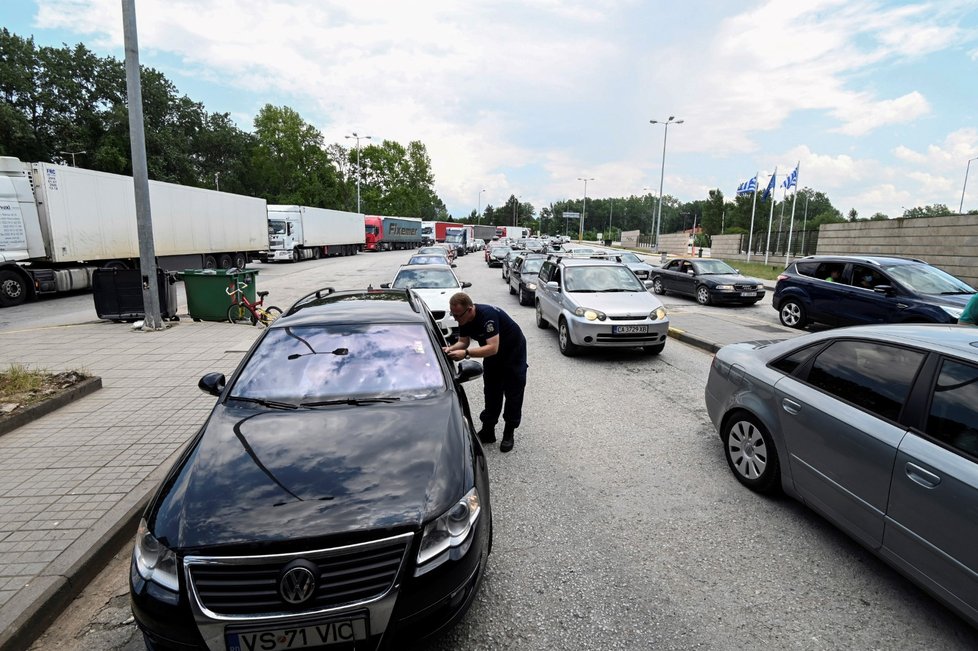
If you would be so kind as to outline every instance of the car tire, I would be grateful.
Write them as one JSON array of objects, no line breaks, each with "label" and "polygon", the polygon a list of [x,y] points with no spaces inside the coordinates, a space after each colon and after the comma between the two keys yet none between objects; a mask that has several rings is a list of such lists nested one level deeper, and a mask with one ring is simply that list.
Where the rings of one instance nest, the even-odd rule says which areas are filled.
[{"label": "car tire", "polygon": [[663,351],[665,347],[665,342],[656,345],[642,346],[643,350],[646,354],[653,355],[658,355]]},{"label": "car tire", "polygon": [[699,285],[696,290],[696,299],[698,303],[705,306],[710,305],[711,301],[709,289],[706,285]]},{"label": "car tire", "polygon": [[656,276],[653,280],[653,292],[658,295],[666,295],[666,290],[664,289],[664,285],[660,277]]},{"label": "car tire", "polygon": [[529,305],[530,303],[529,297],[523,286],[521,285],[518,291],[518,300],[520,305]]},{"label": "car tire", "polygon": [[560,351],[564,356],[571,357],[578,355],[581,349],[572,342],[569,332],[569,328],[565,319],[560,319],[558,326],[558,346]]},{"label": "car tire", "polygon": [[745,412],[737,412],[727,419],[721,434],[725,457],[730,468],[737,480],[746,487],[758,493],[776,493],[780,488],[780,467],[778,455],[771,436],[755,417]]},{"label": "car tire", "polygon": [[511,284],[509,284],[509,288],[508,286],[510,296],[511,295],[515,295],[517,293],[515,289],[513,288]]},{"label": "car tire", "polygon": [[779,310],[779,318],[781,323],[786,326],[791,328],[802,329],[806,326],[808,321],[806,312],[804,307],[798,300],[790,299],[782,303]]},{"label": "car tire", "polygon": [[545,330],[549,328],[549,324],[544,317],[542,312],[542,308],[538,300],[535,307],[535,321],[538,328]]}]

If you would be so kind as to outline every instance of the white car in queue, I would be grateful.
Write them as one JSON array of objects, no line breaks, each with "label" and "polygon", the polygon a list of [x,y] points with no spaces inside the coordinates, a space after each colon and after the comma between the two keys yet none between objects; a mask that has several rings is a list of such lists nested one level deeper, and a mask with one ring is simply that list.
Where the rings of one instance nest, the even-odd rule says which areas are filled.
[{"label": "white car in queue", "polygon": [[641,347],[646,353],[657,354],[664,349],[670,322],[662,304],[626,265],[611,259],[550,255],[539,271],[535,300],[536,324],[541,330],[553,325],[558,329],[558,345],[562,354],[573,357],[585,348],[604,347]]},{"label": "white car in queue", "polygon": [[439,328],[447,339],[457,335],[459,325],[451,315],[449,301],[452,295],[471,286],[470,282],[460,282],[451,266],[446,264],[417,264],[413,265],[401,265],[391,282],[381,285],[382,288],[411,289],[423,300],[438,323]]}]

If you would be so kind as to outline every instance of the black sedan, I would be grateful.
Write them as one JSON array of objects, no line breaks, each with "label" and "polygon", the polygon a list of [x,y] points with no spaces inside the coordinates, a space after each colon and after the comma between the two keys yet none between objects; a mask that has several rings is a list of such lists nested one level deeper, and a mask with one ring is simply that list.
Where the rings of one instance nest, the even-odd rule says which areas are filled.
[{"label": "black sedan", "polygon": [[277,650],[347,643],[358,648],[407,643],[441,630],[462,617],[480,586],[491,546],[492,523],[486,459],[473,428],[462,383],[481,375],[481,365],[467,360],[455,367],[440,350],[444,342],[423,302],[414,293],[396,290],[336,292],[323,290],[303,299],[265,331],[229,379],[218,373],[203,376],[200,388],[219,397],[212,412],[147,507],[135,541],[130,578],[132,611],[150,649]]},{"label": "black sedan", "polygon": [[735,269],[721,260],[677,258],[652,271],[653,291],[657,294],[663,295],[670,292],[692,296],[702,305],[726,303],[755,304],[764,297],[764,285],[760,279],[744,276]]}]

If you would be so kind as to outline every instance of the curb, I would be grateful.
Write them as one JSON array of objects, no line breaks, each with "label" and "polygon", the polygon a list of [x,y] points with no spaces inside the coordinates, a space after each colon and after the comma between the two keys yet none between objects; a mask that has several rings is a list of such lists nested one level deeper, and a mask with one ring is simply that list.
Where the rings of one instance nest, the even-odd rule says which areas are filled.
[{"label": "curb", "polygon": [[101,377],[92,377],[84,380],[51,398],[27,407],[21,411],[0,418],[0,436],[20,427],[32,421],[50,413],[70,403],[88,395],[103,387]]},{"label": "curb", "polygon": [[722,345],[688,333],[681,329],[670,326],[668,332],[669,337],[701,349],[712,354],[714,354],[719,351]]}]

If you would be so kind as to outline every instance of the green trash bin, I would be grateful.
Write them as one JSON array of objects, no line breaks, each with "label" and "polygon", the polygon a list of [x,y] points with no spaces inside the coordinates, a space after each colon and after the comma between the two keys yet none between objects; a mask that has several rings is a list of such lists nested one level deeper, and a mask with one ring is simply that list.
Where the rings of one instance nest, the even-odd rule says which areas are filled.
[{"label": "green trash bin", "polygon": [[234,301],[227,291],[234,291],[239,283],[245,284],[244,293],[250,303],[257,302],[256,283],[257,270],[191,269],[185,269],[180,274],[185,284],[189,314],[194,321],[227,321],[227,309]]}]

